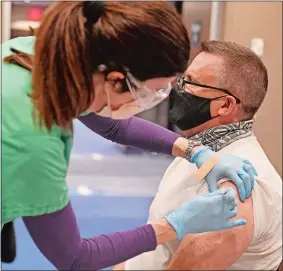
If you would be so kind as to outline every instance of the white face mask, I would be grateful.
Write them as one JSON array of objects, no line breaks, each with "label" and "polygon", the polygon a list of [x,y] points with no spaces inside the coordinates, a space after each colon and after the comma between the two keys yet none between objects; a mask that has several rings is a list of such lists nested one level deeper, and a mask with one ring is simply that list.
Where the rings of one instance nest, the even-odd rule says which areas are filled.
[{"label": "white face mask", "polygon": [[114,110],[114,109],[111,108],[111,96],[109,92],[107,92],[107,105],[100,111],[95,113],[97,114],[97,115],[114,119],[126,119],[131,117],[144,111],[144,109],[140,107],[136,101],[134,100],[128,103],[122,104],[119,108]]},{"label": "white face mask", "polygon": [[112,89],[105,89],[107,97],[107,105],[103,109],[95,113],[98,115],[103,117],[107,117],[115,119],[125,119],[133,116],[151,108],[155,106],[161,102],[168,97],[172,87],[172,83],[176,84],[176,76],[169,77],[165,78],[156,78],[150,79],[145,82],[142,82],[138,80],[127,70],[126,82],[128,86],[129,90],[129,97],[122,102],[123,98],[121,100],[117,98],[117,93],[113,93]]},{"label": "white face mask", "polygon": [[103,108],[100,112],[96,113],[98,115],[104,117],[108,117],[114,119],[126,119],[131,117],[144,111],[141,107],[137,106],[135,102],[133,102],[126,104],[122,105],[119,109],[115,110],[111,110],[110,106],[107,106]]}]

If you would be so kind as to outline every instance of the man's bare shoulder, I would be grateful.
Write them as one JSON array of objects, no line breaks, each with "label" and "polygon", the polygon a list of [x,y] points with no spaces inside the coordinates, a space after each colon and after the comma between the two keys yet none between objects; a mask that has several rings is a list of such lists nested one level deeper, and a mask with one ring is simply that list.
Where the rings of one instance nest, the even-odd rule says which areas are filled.
[{"label": "man's bare shoulder", "polygon": [[[254,228],[253,211],[253,207],[252,196],[244,202],[242,203],[237,196],[238,208],[238,215],[235,219],[239,219],[239,218],[247,220],[247,224],[244,226],[222,231],[191,235],[187,235],[181,242],[174,256],[168,266],[168,270],[224,270],[233,264],[247,249],[252,240]],[[236,187],[230,182],[224,182],[219,186],[226,188],[230,187],[236,190]]]}]

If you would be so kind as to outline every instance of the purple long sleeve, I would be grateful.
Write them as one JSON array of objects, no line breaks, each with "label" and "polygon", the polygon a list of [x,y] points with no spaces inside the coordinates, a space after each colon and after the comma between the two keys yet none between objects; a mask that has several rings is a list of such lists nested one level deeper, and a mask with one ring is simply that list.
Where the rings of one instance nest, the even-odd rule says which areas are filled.
[{"label": "purple long sleeve", "polygon": [[39,249],[48,260],[59,270],[96,270],[111,266],[125,261],[142,253],[156,249],[156,238],[152,225],[146,225],[132,230],[89,238],[81,238],[74,213],[70,203],[65,208],[54,213],[31,217],[24,217],[23,220],[32,238]]},{"label": "purple long sleeve", "polygon": [[120,144],[148,151],[167,154],[171,155],[172,153],[173,144],[180,135],[172,132],[171,131],[151,122],[135,117],[127,119],[121,120],[114,120],[110,118],[104,118],[92,113],[88,115],[80,117],[79,120],[90,129],[94,132],[98,134],[107,139]]}]

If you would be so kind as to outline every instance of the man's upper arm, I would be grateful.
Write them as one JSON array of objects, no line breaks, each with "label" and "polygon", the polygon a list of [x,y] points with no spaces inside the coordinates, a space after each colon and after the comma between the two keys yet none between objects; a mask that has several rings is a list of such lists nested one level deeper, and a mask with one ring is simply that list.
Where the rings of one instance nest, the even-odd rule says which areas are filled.
[{"label": "man's upper arm", "polygon": [[[234,263],[246,250],[252,240],[254,227],[252,196],[243,203],[240,201],[237,195],[238,211],[238,216],[234,219],[245,219],[248,223],[243,226],[237,227],[227,230],[185,236],[182,240],[174,256],[168,266],[168,270],[222,270],[226,269]],[[221,185],[221,187],[232,187],[237,191],[235,186],[231,182],[226,182]]]}]

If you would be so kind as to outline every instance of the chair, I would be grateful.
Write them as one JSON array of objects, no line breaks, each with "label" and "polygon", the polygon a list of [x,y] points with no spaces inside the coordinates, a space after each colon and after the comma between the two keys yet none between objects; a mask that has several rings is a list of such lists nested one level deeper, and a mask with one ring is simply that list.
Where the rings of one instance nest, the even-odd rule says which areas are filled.
[{"label": "chair", "polygon": [[14,222],[12,221],[3,225],[3,227],[1,231],[1,262],[8,263],[12,263],[14,260],[16,256],[16,240],[14,226]]}]

